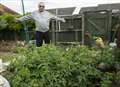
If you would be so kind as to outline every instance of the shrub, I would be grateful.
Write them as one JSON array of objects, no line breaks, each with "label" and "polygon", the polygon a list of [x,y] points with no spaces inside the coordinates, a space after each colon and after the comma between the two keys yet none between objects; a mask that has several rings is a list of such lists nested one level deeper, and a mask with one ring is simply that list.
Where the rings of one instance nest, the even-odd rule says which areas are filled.
[{"label": "shrub", "polygon": [[[7,77],[12,87],[110,87],[112,83],[113,79],[113,73],[108,72],[104,72],[98,69],[98,65],[101,61],[102,62],[109,64],[112,64],[110,60],[111,60],[115,57],[111,55],[109,55],[113,53],[107,54],[106,53],[107,50],[102,52],[102,54],[101,55],[101,51],[97,51],[93,49],[88,49],[87,47],[81,46],[77,46],[66,51],[59,47],[58,47],[51,45],[45,45],[41,47],[35,47],[33,46],[26,48],[22,54],[22,55],[15,58],[8,69],[9,73],[10,72],[8,76]],[[104,59],[105,57],[105,61]]]}]

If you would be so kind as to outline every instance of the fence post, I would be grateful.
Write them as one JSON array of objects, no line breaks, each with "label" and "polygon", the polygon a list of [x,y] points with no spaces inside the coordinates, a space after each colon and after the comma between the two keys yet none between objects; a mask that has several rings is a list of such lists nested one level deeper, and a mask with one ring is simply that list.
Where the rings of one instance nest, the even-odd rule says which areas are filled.
[{"label": "fence post", "polygon": [[[27,44],[29,41],[28,29],[25,21],[23,21],[23,24],[25,32],[25,38]],[[23,17],[25,15],[25,11],[24,4],[23,0],[21,0],[22,5]]]}]

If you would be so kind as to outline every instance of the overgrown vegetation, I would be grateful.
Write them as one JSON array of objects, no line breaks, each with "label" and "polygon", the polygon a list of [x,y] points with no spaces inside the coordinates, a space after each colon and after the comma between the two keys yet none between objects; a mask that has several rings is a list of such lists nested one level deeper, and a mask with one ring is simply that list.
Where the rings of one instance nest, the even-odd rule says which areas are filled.
[{"label": "overgrown vegetation", "polygon": [[[21,34],[25,32],[23,27],[23,23],[21,22],[17,22],[16,18],[21,16],[19,15],[14,15],[6,13],[2,15],[0,15],[0,40],[18,40],[23,39],[23,36],[25,36],[24,33],[22,37]],[[27,28],[33,31],[34,27],[34,24],[32,20],[28,20],[27,22],[26,20]]]},{"label": "overgrown vegetation", "polygon": [[23,55],[18,56],[12,61],[10,66],[8,69],[9,74],[5,77],[9,80],[12,87],[112,87],[113,83],[115,86],[116,81],[120,81],[120,79],[118,76],[116,79],[116,72],[119,72],[115,69],[114,65],[116,61],[115,58],[114,54],[113,49],[105,48],[103,51],[85,47],[86,46],[82,46],[70,47],[67,51],[62,49],[62,48],[51,45],[45,45],[41,47],[37,47],[31,46],[27,47],[24,49],[20,49],[23,51],[18,51],[19,53]]}]

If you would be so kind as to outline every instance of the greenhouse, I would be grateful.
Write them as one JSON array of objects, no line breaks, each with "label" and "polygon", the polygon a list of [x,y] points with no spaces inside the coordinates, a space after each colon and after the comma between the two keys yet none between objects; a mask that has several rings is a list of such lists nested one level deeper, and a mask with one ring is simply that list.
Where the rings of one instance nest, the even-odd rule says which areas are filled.
[{"label": "greenhouse", "polygon": [[120,87],[120,1],[114,1],[110,0],[110,1],[105,0],[97,1],[84,1],[80,0],[76,1],[68,0],[60,0],[62,1],[56,0],[34,0],[36,1],[28,0],[0,0],[0,87]]}]

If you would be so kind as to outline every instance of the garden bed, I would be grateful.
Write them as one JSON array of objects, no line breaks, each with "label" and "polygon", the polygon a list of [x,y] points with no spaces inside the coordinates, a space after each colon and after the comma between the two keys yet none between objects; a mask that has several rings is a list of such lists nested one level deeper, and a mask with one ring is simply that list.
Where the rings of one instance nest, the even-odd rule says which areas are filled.
[{"label": "garden bed", "polygon": [[[15,57],[11,64],[8,68],[6,77],[9,81],[12,87],[24,87],[22,86],[29,87],[117,87],[117,86],[119,83],[120,79],[118,75],[119,75],[119,70],[116,70],[114,66],[114,65],[116,62],[114,54],[114,49],[105,48],[104,50],[100,50],[84,47],[86,46],[75,46],[71,47],[67,50],[62,49],[61,47],[57,47],[52,45],[45,45],[41,47],[30,46],[23,49],[19,48],[21,49],[17,52],[21,55]],[[105,66],[99,67],[100,64]]]}]

